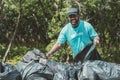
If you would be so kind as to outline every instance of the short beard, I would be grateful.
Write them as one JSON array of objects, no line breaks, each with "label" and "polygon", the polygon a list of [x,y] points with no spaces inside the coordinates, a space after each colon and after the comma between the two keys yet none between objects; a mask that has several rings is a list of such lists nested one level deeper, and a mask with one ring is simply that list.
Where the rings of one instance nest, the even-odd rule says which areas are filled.
[{"label": "short beard", "polygon": [[73,28],[74,28],[78,27],[79,23],[79,20],[77,20],[76,24],[72,24],[72,22],[70,22]]}]

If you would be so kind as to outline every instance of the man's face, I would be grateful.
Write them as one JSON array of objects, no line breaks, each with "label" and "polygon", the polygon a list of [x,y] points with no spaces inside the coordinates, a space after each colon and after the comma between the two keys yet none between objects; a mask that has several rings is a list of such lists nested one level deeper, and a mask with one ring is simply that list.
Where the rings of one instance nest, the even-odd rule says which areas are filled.
[{"label": "man's face", "polygon": [[73,28],[76,28],[79,24],[79,16],[74,14],[70,15],[68,17],[69,22],[71,23]]}]

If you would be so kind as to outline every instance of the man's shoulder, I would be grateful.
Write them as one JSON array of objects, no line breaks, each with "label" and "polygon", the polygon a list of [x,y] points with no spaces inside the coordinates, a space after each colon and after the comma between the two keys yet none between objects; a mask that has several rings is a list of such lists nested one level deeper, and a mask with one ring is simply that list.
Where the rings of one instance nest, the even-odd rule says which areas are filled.
[{"label": "man's shoulder", "polygon": [[83,20],[81,20],[81,24],[82,22],[84,26],[86,28],[91,28],[92,26],[90,22]]},{"label": "man's shoulder", "polygon": [[72,24],[69,23],[65,24],[66,25],[62,28],[64,29],[68,29],[72,26],[70,25]]},{"label": "man's shoulder", "polygon": [[91,23],[87,21],[83,20],[80,20],[80,22],[86,24],[86,25],[90,25]]},{"label": "man's shoulder", "polygon": [[66,24],[65,23],[65,27],[70,27],[71,26],[70,22]]},{"label": "man's shoulder", "polygon": [[71,28],[71,24],[69,23],[65,24],[66,25],[62,28],[61,32],[63,33],[67,33],[66,34],[70,32]]}]

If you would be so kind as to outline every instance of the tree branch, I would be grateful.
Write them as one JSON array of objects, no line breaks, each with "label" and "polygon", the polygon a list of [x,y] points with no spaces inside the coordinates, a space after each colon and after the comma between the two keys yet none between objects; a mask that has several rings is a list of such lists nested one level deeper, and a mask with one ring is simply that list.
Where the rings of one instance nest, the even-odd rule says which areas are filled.
[{"label": "tree branch", "polygon": [[0,16],[1,20],[3,16],[3,10],[4,4],[4,0],[0,0]]},{"label": "tree branch", "polygon": [[21,1],[23,0],[20,0],[19,10],[19,14],[17,20],[15,28],[15,30],[9,44],[4,56],[2,62],[5,63],[6,61],[6,59],[11,47],[16,34],[20,21],[21,13]]}]

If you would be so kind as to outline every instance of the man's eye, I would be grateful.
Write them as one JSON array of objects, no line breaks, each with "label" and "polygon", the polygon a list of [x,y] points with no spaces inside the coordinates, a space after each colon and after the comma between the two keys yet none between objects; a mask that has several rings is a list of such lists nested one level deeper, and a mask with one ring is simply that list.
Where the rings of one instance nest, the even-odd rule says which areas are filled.
[{"label": "man's eye", "polygon": [[77,16],[76,15],[71,15],[68,17],[72,18]]}]

